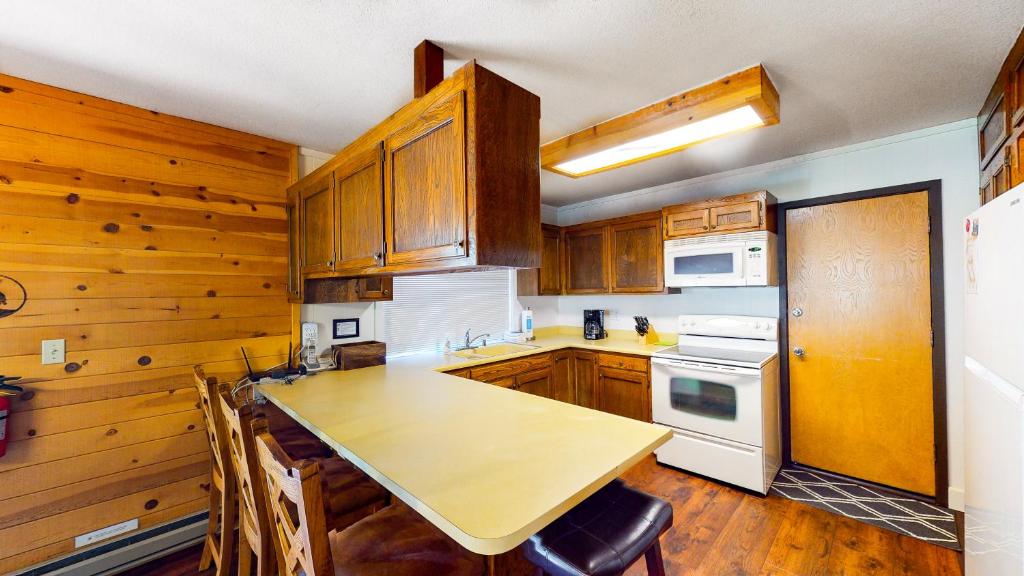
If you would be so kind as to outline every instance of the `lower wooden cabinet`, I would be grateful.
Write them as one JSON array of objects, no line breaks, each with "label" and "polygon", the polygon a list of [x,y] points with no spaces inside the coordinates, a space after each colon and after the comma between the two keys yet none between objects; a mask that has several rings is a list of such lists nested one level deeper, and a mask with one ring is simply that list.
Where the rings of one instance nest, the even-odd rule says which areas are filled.
[{"label": "lower wooden cabinet", "polygon": [[650,362],[646,357],[573,349],[566,349],[547,354],[540,354],[450,371],[449,374],[578,405],[647,422],[651,420]]},{"label": "lower wooden cabinet", "polygon": [[651,421],[651,414],[650,405],[651,397],[649,373],[609,368],[601,366],[598,370],[597,387],[597,404],[596,409],[610,413],[647,422]]},{"label": "lower wooden cabinet", "polygon": [[597,362],[597,353],[583,350],[573,350],[573,373],[576,390],[576,404],[588,408],[596,408]]},{"label": "lower wooden cabinet", "polygon": [[576,393],[573,375],[573,355],[571,350],[560,350],[552,354],[551,398],[564,402],[576,404]]},{"label": "lower wooden cabinet", "polygon": [[514,388],[519,391],[548,398],[552,398],[552,367],[547,367],[517,376]]}]

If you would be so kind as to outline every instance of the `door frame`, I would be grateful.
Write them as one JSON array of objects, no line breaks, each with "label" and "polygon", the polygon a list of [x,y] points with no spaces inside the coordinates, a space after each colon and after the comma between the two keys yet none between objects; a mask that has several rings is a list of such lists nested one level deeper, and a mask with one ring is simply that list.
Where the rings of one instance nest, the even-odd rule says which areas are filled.
[{"label": "door frame", "polygon": [[[931,297],[931,327],[933,335],[932,366],[935,480],[935,498],[913,493],[855,478],[848,478],[857,483],[866,484],[921,500],[929,501],[944,507],[948,505],[948,456],[945,347],[944,278],[942,220],[941,179],[919,182],[781,203],[777,204],[777,254],[779,274],[780,405],[783,463],[793,467],[791,448],[788,318],[788,300],[786,212],[792,209],[926,191],[928,196],[930,285]],[[847,478],[834,472],[822,471],[829,475]]]}]

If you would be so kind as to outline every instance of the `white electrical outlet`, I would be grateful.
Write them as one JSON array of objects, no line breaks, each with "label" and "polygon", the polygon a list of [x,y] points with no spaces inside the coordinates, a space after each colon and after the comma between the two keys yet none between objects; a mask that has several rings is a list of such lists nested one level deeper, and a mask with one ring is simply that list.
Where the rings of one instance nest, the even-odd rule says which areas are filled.
[{"label": "white electrical outlet", "polygon": [[65,360],[65,339],[59,339],[57,340],[46,340],[42,341],[42,364],[62,364]]}]

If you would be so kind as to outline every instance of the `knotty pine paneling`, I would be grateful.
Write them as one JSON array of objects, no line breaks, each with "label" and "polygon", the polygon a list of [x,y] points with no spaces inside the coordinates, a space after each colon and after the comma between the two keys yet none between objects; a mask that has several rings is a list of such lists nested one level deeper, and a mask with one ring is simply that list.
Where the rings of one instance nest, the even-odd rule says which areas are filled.
[{"label": "knotty pine paneling", "polygon": [[[0,318],[0,373],[23,375],[27,392],[13,399],[8,453],[0,462],[0,573],[73,552],[74,536],[136,517],[143,528],[206,508],[208,484],[208,449],[190,375],[193,364],[205,364],[208,374],[232,380],[245,372],[239,349],[244,346],[258,369],[284,361],[297,317],[295,308],[286,302],[287,226],[285,219],[285,187],[297,177],[297,148],[293,145],[0,75],[0,275],[1,311],[23,303],[14,279],[24,287],[28,297],[19,313]],[[66,339],[66,362],[59,365],[40,365],[40,340],[58,338]]]}]

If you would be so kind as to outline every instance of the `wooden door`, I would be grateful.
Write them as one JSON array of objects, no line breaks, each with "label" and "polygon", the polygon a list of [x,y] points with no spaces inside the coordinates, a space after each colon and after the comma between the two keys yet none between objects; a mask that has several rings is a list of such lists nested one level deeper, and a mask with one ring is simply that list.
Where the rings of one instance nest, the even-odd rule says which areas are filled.
[{"label": "wooden door", "polygon": [[300,192],[302,253],[301,264],[301,272],[305,274],[330,271],[333,269],[336,252],[335,241],[335,224],[334,177],[333,173],[328,173],[310,184]]},{"label": "wooden door", "polygon": [[609,232],[610,285],[612,293],[655,293],[664,291],[664,276],[662,220],[659,214],[646,220],[611,225]]},{"label": "wooden door", "polygon": [[384,263],[383,184],[382,162],[383,156],[382,146],[378,144],[356,155],[335,170],[335,191],[338,220],[337,231],[337,255],[335,270],[341,272],[359,269],[382,267]]},{"label": "wooden door", "polygon": [[583,350],[573,350],[573,378],[576,389],[576,404],[588,408],[596,408],[597,364],[597,353]]},{"label": "wooden door", "polygon": [[565,293],[572,294],[605,293],[609,290],[607,226],[597,226],[586,228],[564,230],[564,271]]},{"label": "wooden door", "polygon": [[560,350],[552,354],[552,366],[551,397],[556,400],[569,403],[576,403],[576,396],[573,378],[574,374],[573,361],[573,354],[571,350]]},{"label": "wooden door", "polygon": [[647,422],[651,421],[650,410],[651,395],[649,374],[644,373],[604,367],[598,367],[598,377],[596,399],[597,409],[606,412]]},{"label": "wooden door", "polygon": [[665,215],[666,237],[671,238],[681,237],[706,233],[710,228],[710,214],[708,208],[698,209],[684,209],[676,211],[672,210],[667,210]]},{"label": "wooden door", "polygon": [[935,495],[935,442],[934,435],[928,195],[926,191],[787,210],[786,217],[789,330],[789,362],[792,459],[802,464],[922,494]]},{"label": "wooden door", "polygon": [[464,257],[468,253],[467,230],[467,190],[466,186],[464,92],[459,91],[429,110],[414,121],[391,134],[386,140],[385,193],[386,258],[389,266],[448,258]]},{"label": "wooden door", "polygon": [[539,273],[539,286],[538,291],[540,295],[558,295],[562,293],[561,263],[561,251],[562,245],[560,228],[544,225],[542,229],[542,250],[541,267]]},{"label": "wooden door", "polygon": [[523,392],[549,398],[552,396],[551,387],[551,380],[552,372],[551,367],[547,367],[516,376],[516,389]]},{"label": "wooden door", "polygon": [[709,216],[711,232],[725,232],[745,230],[758,230],[761,226],[761,204],[758,200],[717,206],[710,208]]},{"label": "wooden door", "polygon": [[302,289],[303,284],[300,261],[301,257],[301,224],[299,218],[299,192],[291,189],[288,193],[286,208],[286,215],[288,223],[288,243],[289,247],[288,260],[288,301],[294,303],[301,303],[303,298]]}]

